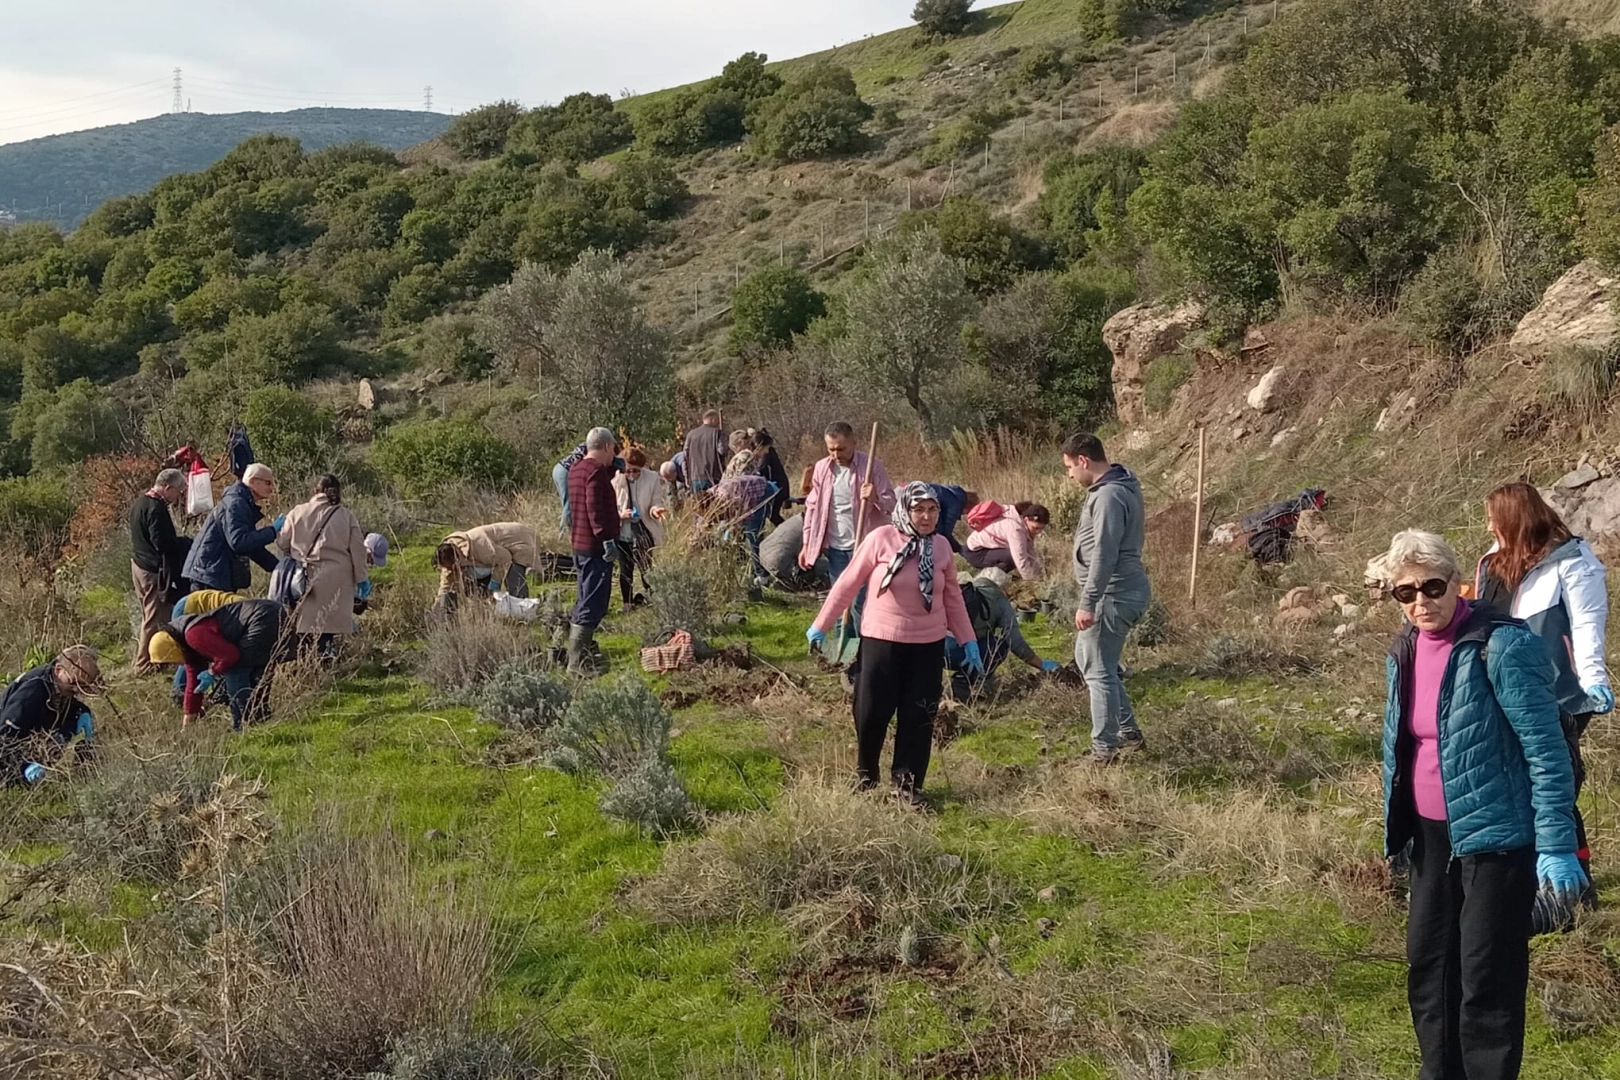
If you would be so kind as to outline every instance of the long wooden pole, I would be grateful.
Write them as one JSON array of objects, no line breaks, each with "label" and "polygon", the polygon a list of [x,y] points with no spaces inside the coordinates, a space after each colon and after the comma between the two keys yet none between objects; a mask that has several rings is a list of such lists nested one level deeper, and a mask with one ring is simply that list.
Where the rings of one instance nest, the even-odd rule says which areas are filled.
[{"label": "long wooden pole", "polygon": [[[879,427],[878,423],[874,422],[868,446],[868,457],[860,489],[855,493],[858,501],[855,536],[857,550],[863,538],[864,524],[867,506],[864,490],[871,482],[873,467],[876,457],[876,446]],[[846,645],[852,620],[851,614],[853,610],[853,604],[842,613],[836,662],[842,662],[844,649]]]},{"label": "long wooden pole", "polygon": [[1189,585],[1189,601],[1195,603],[1198,578],[1199,561],[1202,544],[1203,501],[1205,480],[1206,428],[1200,427],[1195,504],[1195,514],[1193,526],[1191,566]]}]

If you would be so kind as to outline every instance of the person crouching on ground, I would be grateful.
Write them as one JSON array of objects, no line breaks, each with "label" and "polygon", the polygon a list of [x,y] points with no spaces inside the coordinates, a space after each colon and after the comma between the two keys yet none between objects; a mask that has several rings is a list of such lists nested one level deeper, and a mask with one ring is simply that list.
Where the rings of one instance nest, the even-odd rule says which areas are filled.
[{"label": "person crouching on ground", "polygon": [[920,806],[933,740],[933,722],[942,694],[945,638],[952,636],[964,643],[965,662],[970,671],[983,672],[982,658],[960,589],[949,577],[953,556],[945,539],[936,532],[939,509],[929,485],[916,481],[899,491],[890,524],[875,529],[861,542],[806,635],[813,649],[820,650],[830,630],[864,588],[867,594],[852,705],[858,743],[858,779],[862,791],[877,786],[881,755],[891,717],[896,723],[891,775],[897,799]]},{"label": "person crouching on ground", "polygon": [[1587,881],[1575,855],[1574,782],[1550,665],[1541,641],[1523,625],[1491,607],[1462,600],[1458,557],[1446,541],[1433,533],[1409,531],[1395,535],[1386,559],[1392,593],[1409,624],[1394,639],[1388,662],[1388,694],[1383,733],[1383,778],[1387,858],[1410,849],[1410,891],[1407,940],[1409,1005],[1422,1060],[1421,1077],[1508,1080],[1518,1076],[1523,1053],[1532,907],[1540,879],[1562,896],[1577,897]]},{"label": "person crouching on ground", "polygon": [[982,664],[977,673],[967,664],[967,652],[954,636],[947,638],[945,645],[946,666],[952,672],[952,692],[954,700],[966,703],[975,692],[988,687],[997,669],[1010,654],[1044,675],[1056,674],[1060,666],[1055,660],[1043,660],[1022,634],[1017,614],[1005,591],[1011,579],[1005,571],[990,567],[975,576],[960,574],[958,581],[975,635]]},{"label": "person crouching on ground", "polygon": [[1042,575],[1042,565],[1035,547],[1035,539],[1050,525],[1050,514],[1046,506],[1031,502],[1021,502],[1014,505],[1004,505],[1002,516],[987,526],[971,533],[962,552],[964,560],[975,569],[997,568],[1010,574],[1015,572],[1028,581],[1038,581]]},{"label": "person crouching on ground", "polygon": [[43,780],[49,769],[40,750],[50,749],[55,754],[77,737],[89,742],[94,736],[94,718],[81,697],[102,693],[103,688],[97,651],[86,645],[73,645],[65,649],[50,662],[27,671],[7,686],[0,698],[0,788],[20,780],[31,785]]},{"label": "person crouching on ground", "polygon": [[277,657],[285,612],[283,605],[270,599],[247,599],[226,604],[206,613],[182,615],[151,640],[150,657],[154,663],[183,663],[185,674],[183,726],[187,726],[202,715],[206,697],[216,680],[223,682],[235,732],[255,721],[256,708],[250,707],[254,692]]},{"label": "person crouching on ground", "polygon": [[568,485],[572,510],[571,543],[577,576],[577,599],[571,614],[567,650],[568,671],[577,675],[599,675],[605,666],[593,640],[611,602],[613,566],[620,556],[617,541],[622,525],[612,481],[615,439],[611,430],[598,426],[587,435],[587,455],[570,470]]},{"label": "person crouching on ground", "polygon": [[438,609],[447,615],[454,616],[460,596],[464,594],[480,595],[487,599],[491,592],[503,588],[514,597],[528,597],[527,573],[539,560],[539,543],[535,528],[518,522],[499,522],[451,534],[435,549],[434,564],[441,571]]},{"label": "person crouching on ground", "polygon": [[[1478,566],[1475,596],[1499,610],[1523,621],[1541,638],[1553,665],[1564,733],[1571,754],[1577,804],[1575,815],[1578,857],[1590,880],[1590,852],[1585,824],[1577,802],[1586,776],[1580,744],[1593,716],[1611,713],[1616,705],[1605,660],[1608,601],[1605,568],[1586,541],[1573,536],[1565,522],[1529,483],[1512,483],[1495,489],[1487,498],[1487,520],[1495,543]],[[1534,923],[1538,933],[1569,925],[1573,913],[1537,900]],[[1595,894],[1589,889],[1581,900],[1595,904]]]}]

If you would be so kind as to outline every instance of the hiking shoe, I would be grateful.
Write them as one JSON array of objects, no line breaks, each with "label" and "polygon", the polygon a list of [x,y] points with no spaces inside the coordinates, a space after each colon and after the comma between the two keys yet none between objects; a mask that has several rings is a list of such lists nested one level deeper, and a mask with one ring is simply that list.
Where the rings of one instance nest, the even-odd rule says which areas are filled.
[{"label": "hiking shoe", "polygon": [[1089,759],[1089,764],[1096,767],[1105,767],[1117,765],[1120,761],[1120,752],[1116,750],[1098,750],[1094,749]]},{"label": "hiking shoe", "polygon": [[1123,735],[1119,753],[1132,753],[1140,751],[1145,748],[1145,738],[1140,731]]}]

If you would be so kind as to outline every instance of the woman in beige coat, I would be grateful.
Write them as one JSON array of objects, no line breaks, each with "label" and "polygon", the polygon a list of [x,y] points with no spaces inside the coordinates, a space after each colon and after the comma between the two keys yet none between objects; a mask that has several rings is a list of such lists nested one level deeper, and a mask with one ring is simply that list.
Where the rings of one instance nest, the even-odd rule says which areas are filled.
[{"label": "woman in beige coat", "polygon": [[306,591],[294,610],[293,627],[298,634],[318,636],[322,649],[330,649],[332,635],[348,635],[354,631],[354,600],[356,587],[368,578],[367,553],[362,529],[354,513],[341,504],[341,485],[335,476],[325,475],[318,480],[313,497],[286,514],[278,533],[278,546],[283,555],[298,559],[307,569]]},{"label": "woman in beige coat", "polygon": [[528,597],[527,572],[538,565],[540,548],[536,530],[531,526],[516,522],[500,522],[450,534],[436,549],[434,563],[441,573],[439,609],[453,614],[457,597],[472,587],[485,594],[491,583],[518,598]]},{"label": "woman in beige coat", "polygon": [[624,471],[614,476],[612,482],[623,527],[619,542],[621,557],[619,568],[622,599],[627,611],[645,601],[643,596],[633,591],[635,571],[641,570],[643,587],[647,588],[645,574],[652,560],[651,549],[663,542],[667,512],[664,505],[663,484],[658,474],[650,468],[644,451],[637,447],[628,452]]}]

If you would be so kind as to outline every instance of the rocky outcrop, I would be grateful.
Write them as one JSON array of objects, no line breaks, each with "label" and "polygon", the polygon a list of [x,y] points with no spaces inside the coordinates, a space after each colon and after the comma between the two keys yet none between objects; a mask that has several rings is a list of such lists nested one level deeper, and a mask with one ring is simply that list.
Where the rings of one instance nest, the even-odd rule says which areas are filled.
[{"label": "rocky outcrop", "polygon": [[1603,474],[1599,469],[1584,463],[1562,478],[1551,488],[1542,490],[1541,494],[1558,513],[1574,534],[1589,540],[1620,537],[1620,476]]},{"label": "rocky outcrop", "polygon": [[1620,272],[1606,270],[1594,260],[1586,260],[1573,267],[1546,291],[1540,303],[1521,320],[1511,340],[1511,347],[1522,355],[1540,357],[1565,346],[1604,350],[1620,345]]},{"label": "rocky outcrop", "polygon": [[1284,367],[1280,364],[1270,369],[1250,391],[1246,398],[1249,408],[1261,413],[1270,411],[1280,383],[1285,371]]},{"label": "rocky outcrop", "polygon": [[1177,350],[1186,336],[1201,325],[1204,314],[1204,306],[1192,300],[1173,307],[1157,304],[1140,304],[1125,308],[1110,318],[1103,326],[1102,336],[1113,356],[1112,381],[1117,415],[1127,424],[1140,424],[1144,418],[1143,385],[1145,368],[1154,360]]}]

